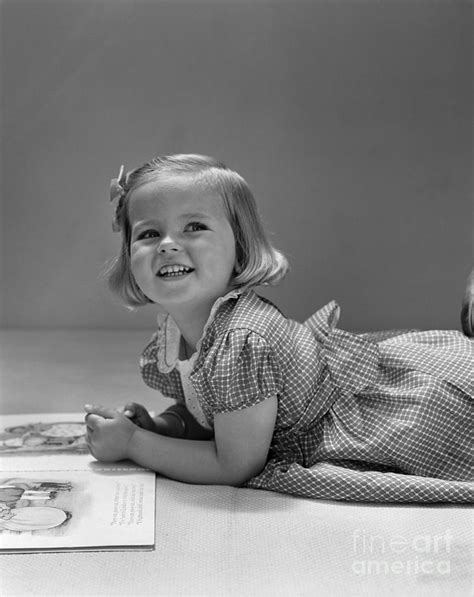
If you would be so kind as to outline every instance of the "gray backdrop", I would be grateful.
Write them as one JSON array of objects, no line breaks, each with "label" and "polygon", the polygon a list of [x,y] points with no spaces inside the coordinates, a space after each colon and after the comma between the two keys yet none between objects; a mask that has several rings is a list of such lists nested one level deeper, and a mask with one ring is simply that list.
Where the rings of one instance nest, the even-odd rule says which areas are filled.
[{"label": "gray backdrop", "polygon": [[108,184],[123,162],[129,170],[158,153],[197,152],[214,155],[241,173],[251,185],[276,246],[286,252],[292,264],[291,274],[278,288],[264,291],[291,317],[302,320],[333,297],[342,305],[341,328],[363,330],[393,327],[459,328],[459,311],[464,286],[472,261],[472,5],[461,1],[232,1],[28,1],[2,2],[2,265],[1,272],[2,326],[135,328],[154,327],[154,310],[147,307],[133,314],[116,304],[99,277],[102,265],[115,254],[120,239],[111,232],[112,209],[108,202]]}]

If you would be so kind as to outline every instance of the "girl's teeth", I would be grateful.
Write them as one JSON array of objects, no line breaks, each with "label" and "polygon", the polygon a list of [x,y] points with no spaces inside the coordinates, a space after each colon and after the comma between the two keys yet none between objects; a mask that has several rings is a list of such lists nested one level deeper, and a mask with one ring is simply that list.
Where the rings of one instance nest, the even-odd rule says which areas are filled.
[{"label": "girl's teeth", "polygon": [[174,265],[172,266],[165,266],[160,269],[159,274],[159,275],[164,276],[180,276],[190,272],[193,269],[183,266]]}]

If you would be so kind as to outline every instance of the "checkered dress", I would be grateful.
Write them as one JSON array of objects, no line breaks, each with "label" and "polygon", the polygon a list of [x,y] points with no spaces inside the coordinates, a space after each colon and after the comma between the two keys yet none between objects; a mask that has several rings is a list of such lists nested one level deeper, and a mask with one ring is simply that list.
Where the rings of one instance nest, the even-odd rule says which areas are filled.
[{"label": "checkered dress", "polygon": [[[370,335],[355,335],[336,328],[340,307],[333,301],[321,309],[303,324],[285,318],[277,308],[251,291],[231,293],[216,302],[198,347],[198,354],[189,378],[200,403],[200,411],[206,425],[212,427],[215,414],[250,407],[274,395],[278,396],[278,413],[267,465],[261,473],[248,482],[247,486],[321,499],[391,502],[468,502],[474,499],[472,452],[472,398],[474,394],[474,345],[458,331],[407,332],[375,342]],[[141,368],[145,383],[180,402],[185,400],[177,364],[180,333],[170,316],[161,315],[158,322],[158,330],[142,354]]]}]

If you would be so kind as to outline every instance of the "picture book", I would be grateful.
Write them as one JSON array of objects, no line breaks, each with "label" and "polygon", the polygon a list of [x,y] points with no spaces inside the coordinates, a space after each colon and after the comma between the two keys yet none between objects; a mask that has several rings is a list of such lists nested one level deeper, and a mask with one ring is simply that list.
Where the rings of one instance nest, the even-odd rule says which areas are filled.
[{"label": "picture book", "polygon": [[117,550],[153,549],[155,530],[155,473],[127,461],[118,463],[100,463],[89,454],[85,438],[86,429],[83,414],[33,414],[0,416],[0,551],[7,552]]}]

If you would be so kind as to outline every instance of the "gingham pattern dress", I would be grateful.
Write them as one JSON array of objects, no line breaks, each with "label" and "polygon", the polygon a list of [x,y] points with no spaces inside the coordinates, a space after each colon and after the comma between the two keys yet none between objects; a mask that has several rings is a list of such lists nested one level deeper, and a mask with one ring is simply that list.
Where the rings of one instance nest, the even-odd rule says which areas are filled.
[{"label": "gingham pattern dress", "polygon": [[[250,407],[272,396],[278,396],[278,413],[267,464],[262,472],[246,484],[251,487],[323,499],[387,502],[471,502],[474,497],[472,454],[472,400],[474,393],[474,345],[458,331],[409,332],[375,342],[367,335],[357,335],[338,329],[339,307],[334,301],[322,308],[303,324],[288,319],[272,304],[251,291],[233,292],[217,301],[205,328],[189,378],[199,403],[200,423],[212,428],[215,414]],[[158,318],[158,330],[142,354],[141,369],[145,383],[180,402],[186,402],[177,365],[180,333],[171,317],[163,314]]]}]

